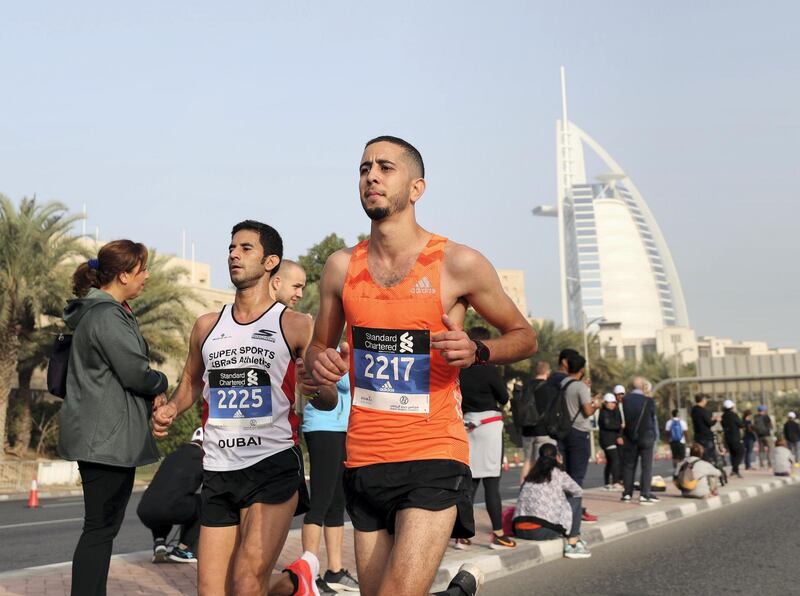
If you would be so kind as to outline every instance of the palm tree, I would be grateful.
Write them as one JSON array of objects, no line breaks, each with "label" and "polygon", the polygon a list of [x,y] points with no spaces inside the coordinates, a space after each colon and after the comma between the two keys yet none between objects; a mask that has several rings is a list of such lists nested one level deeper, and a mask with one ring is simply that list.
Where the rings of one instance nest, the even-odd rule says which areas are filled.
[{"label": "palm tree", "polygon": [[4,347],[0,354],[0,446],[5,447],[7,434],[6,425],[10,391],[17,371],[20,351],[20,336],[25,325],[37,320],[53,297],[53,290],[62,286],[59,280],[64,270],[59,266],[68,257],[81,253],[78,241],[70,232],[74,223],[81,218],[77,215],[69,215],[65,205],[58,202],[39,203],[35,198],[23,198],[17,209],[13,202],[4,195],[0,195],[0,346]]}]

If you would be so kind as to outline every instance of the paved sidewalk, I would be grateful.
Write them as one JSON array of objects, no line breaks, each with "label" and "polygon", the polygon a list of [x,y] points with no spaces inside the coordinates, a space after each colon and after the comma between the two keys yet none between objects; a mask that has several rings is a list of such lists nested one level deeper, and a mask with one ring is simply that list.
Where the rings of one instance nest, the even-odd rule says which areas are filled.
[{"label": "paved sidewalk", "polygon": [[[742,479],[735,479],[720,491],[720,496],[705,500],[683,499],[670,484],[660,503],[653,506],[620,503],[620,492],[607,492],[602,489],[587,490],[584,504],[590,512],[600,517],[599,523],[583,525],[583,537],[592,546],[676,520],[738,502],[795,482],[797,478],[777,478],[765,472],[751,471]],[[443,587],[462,563],[470,561],[482,568],[489,580],[562,557],[562,540],[537,543],[518,541],[518,548],[500,551],[489,549],[491,529],[486,510],[480,505],[476,510],[477,534],[470,549],[463,551],[448,548],[438,574],[435,587]],[[170,564],[152,565],[149,551],[113,556],[107,593],[117,595],[150,594],[176,595],[196,593],[196,566],[189,564]],[[47,595],[68,594],[71,570],[69,562],[0,574],[0,595]],[[301,554],[300,530],[292,530],[278,564],[278,570]],[[355,572],[352,527],[347,525],[343,549],[345,566]],[[324,569],[326,562],[323,550],[320,562]]]}]

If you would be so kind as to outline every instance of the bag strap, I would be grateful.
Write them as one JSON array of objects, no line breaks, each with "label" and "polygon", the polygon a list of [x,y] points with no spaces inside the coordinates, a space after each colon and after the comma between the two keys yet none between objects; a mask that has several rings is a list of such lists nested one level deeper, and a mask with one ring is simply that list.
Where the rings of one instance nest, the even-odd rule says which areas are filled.
[{"label": "bag strap", "polygon": [[[576,379],[572,379],[561,388],[559,397],[561,397],[561,392],[563,392],[563,397],[566,401],[566,391],[569,386],[573,383],[578,381]],[[581,405],[579,400],[577,411],[575,415],[571,421],[571,426],[574,424],[578,416],[581,412]]]},{"label": "bag strap", "polygon": [[638,433],[639,427],[644,416],[647,411],[648,407],[650,404],[650,398],[644,396],[645,402],[638,418],[632,435],[638,439]]}]

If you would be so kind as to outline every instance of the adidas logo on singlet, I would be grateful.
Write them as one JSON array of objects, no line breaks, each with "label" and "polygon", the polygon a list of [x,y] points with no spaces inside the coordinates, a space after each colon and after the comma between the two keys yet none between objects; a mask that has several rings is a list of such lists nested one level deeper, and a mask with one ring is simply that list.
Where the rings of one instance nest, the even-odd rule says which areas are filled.
[{"label": "adidas logo on singlet", "polygon": [[432,287],[432,285],[426,275],[416,282],[416,283],[411,289],[411,294],[436,294],[436,289]]},{"label": "adidas logo on singlet", "polygon": [[237,409],[236,413],[233,416],[233,418],[239,419],[244,418],[244,416],[241,411]]},{"label": "adidas logo on singlet", "polygon": [[379,390],[383,392],[392,392],[393,388],[390,382],[386,381],[383,386],[381,386]]}]

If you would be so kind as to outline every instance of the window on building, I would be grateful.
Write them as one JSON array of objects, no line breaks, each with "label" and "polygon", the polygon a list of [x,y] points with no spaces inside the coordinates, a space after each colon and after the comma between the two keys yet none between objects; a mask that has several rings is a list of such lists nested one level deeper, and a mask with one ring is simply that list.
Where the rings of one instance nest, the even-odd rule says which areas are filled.
[{"label": "window on building", "polygon": [[710,347],[698,347],[698,356],[701,358],[707,358],[711,357]]},{"label": "window on building", "polygon": [[607,358],[616,359],[617,357],[617,347],[615,346],[606,346],[605,351],[605,357]]},{"label": "window on building", "polygon": [[636,346],[623,346],[624,359],[629,360],[636,360]]},{"label": "window on building", "polygon": [[654,344],[646,344],[642,346],[642,352],[643,356],[650,354],[655,354],[656,352],[656,345]]},{"label": "window on building", "polygon": [[671,337],[671,341],[673,344],[677,344],[681,343],[681,335],[679,334],[672,334]]}]

